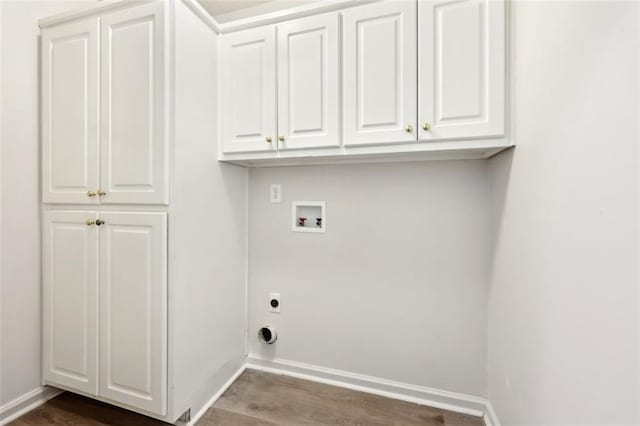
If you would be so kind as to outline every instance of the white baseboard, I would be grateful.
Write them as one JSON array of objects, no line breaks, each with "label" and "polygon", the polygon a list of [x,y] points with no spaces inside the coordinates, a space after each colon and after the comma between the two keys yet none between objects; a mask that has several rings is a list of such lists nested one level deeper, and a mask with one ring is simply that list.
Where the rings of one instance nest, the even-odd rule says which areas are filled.
[{"label": "white baseboard", "polygon": [[61,390],[48,386],[44,386],[35,389],[7,403],[0,407],[0,426],[4,425],[12,421],[26,413],[41,405],[50,399],[51,399],[63,392]]},{"label": "white baseboard", "polygon": [[364,375],[291,361],[280,359],[274,359],[270,360],[251,355],[247,359],[246,368],[279,374],[365,392],[377,395],[447,410],[477,416],[484,416],[487,409],[487,402],[485,398],[420,386]]},{"label": "white baseboard", "polygon": [[192,416],[188,423],[183,423],[187,426],[193,426],[222,395],[245,370],[247,365],[243,364],[229,379],[208,401],[194,416]]},{"label": "white baseboard", "polygon": [[484,412],[483,418],[486,426],[501,426],[501,425],[492,404],[491,404],[490,400],[487,400],[485,414]]}]

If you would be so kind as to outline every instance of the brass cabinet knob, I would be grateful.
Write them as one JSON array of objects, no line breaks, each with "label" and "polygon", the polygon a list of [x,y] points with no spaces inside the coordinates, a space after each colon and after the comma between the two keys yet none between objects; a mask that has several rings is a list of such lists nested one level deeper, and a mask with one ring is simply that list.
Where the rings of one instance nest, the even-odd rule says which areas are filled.
[{"label": "brass cabinet knob", "polygon": [[87,219],[85,223],[86,223],[87,226],[91,226],[97,223],[96,222],[96,221],[88,219]]},{"label": "brass cabinet knob", "polygon": [[105,196],[106,194],[107,193],[101,190],[98,190],[97,193],[98,196]]},{"label": "brass cabinet knob", "polygon": [[265,140],[267,143],[271,143],[272,142],[272,138],[269,136],[268,135],[265,139]]},{"label": "brass cabinet knob", "polygon": [[413,131],[413,127],[412,125],[408,125],[405,129],[406,132],[408,133],[412,133]]},{"label": "brass cabinet knob", "polygon": [[95,221],[95,224],[98,226],[100,226],[106,223],[106,222],[99,219]]},{"label": "brass cabinet knob", "polygon": [[422,127],[424,131],[429,131],[431,128],[431,126],[429,122],[425,122]]},{"label": "brass cabinet knob", "polygon": [[282,135],[281,134],[278,138],[280,142],[284,142],[285,141],[285,137]]},{"label": "brass cabinet knob", "polygon": [[88,191],[87,194],[88,197],[95,197],[96,195],[96,193],[92,191]]}]

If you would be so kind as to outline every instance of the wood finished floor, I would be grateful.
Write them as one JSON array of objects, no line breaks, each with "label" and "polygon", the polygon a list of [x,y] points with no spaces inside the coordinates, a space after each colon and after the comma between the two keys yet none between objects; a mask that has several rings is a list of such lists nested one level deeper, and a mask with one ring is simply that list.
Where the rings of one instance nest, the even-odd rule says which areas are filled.
[{"label": "wood finished floor", "polygon": [[[485,426],[481,418],[454,413],[442,410],[341,388],[268,373],[246,370],[198,422],[197,426],[262,426],[285,425],[412,425],[435,426]],[[121,426],[159,426],[165,423],[86,398],[69,393],[64,393],[9,424],[13,426],[55,425],[80,426],[116,425]]]}]

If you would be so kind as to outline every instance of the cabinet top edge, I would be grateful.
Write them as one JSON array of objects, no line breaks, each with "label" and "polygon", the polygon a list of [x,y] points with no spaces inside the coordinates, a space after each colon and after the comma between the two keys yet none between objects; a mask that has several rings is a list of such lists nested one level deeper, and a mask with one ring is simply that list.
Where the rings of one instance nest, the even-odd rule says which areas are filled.
[{"label": "cabinet top edge", "polygon": [[[204,10],[196,0],[181,0],[195,13],[206,19],[208,25],[212,27],[217,33],[230,33],[242,30],[279,23],[291,20],[344,9],[375,2],[380,0],[327,0],[299,6],[275,12],[267,13],[222,23],[217,22],[214,17]],[[158,1],[166,2],[179,0],[104,0],[69,11],[39,19],[38,24],[40,29],[48,28],[71,21],[122,8]]]},{"label": "cabinet top edge", "polygon": [[44,18],[38,19],[38,25],[40,29],[44,29],[78,19],[88,17],[100,13],[113,10],[150,3],[157,1],[166,1],[164,0],[103,0],[98,3],[80,7],[76,9]]},{"label": "cabinet top edge", "polygon": [[324,0],[287,9],[234,20],[227,22],[218,24],[219,30],[221,34],[231,33],[248,29],[276,24],[288,21],[341,10],[356,6],[359,6],[379,1],[381,0]]}]

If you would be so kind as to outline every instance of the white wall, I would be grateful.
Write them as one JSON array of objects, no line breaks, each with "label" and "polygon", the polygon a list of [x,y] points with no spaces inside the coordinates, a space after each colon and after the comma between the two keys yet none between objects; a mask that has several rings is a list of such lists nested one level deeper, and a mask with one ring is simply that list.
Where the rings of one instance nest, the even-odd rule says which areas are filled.
[{"label": "white wall", "polygon": [[[424,386],[476,395],[485,395],[486,355],[486,301],[488,270],[488,218],[487,163],[480,161],[386,164],[252,169],[250,173],[249,237],[249,350],[251,354],[269,358],[273,357],[369,375]],[[291,229],[291,203],[295,201],[327,201],[327,234],[294,233]],[[268,347],[257,341],[257,329],[264,324],[275,324],[279,334],[278,343]],[[281,292],[281,314],[269,314],[267,302],[269,291]],[[284,203],[269,204],[269,183],[282,183]]]},{"label": "white wall", "polygon": [[2,210],[0,227],[1,245],[0,274],[1,335],[0,348],[0,406],[40,386],[41,367],[40,362],[40,283],[39,172],[38,97],[38,34],[37,19],[81,6],[79,1],[4,1],[0,2],[1,13],[0,32],[1,48],[1,108],[2,114],[0,126],[1,140],[0,194]]},{"label": "white wall", "polygon": [[516,59],[515,121],[518,147],[490,160],[490,178],[493,261],[489,311],[489,396],[503,425],[638,424],[639,393],[638,312],[638,118],[638,52],[638,2],[583,2],[516,2],[513,13]]}]

